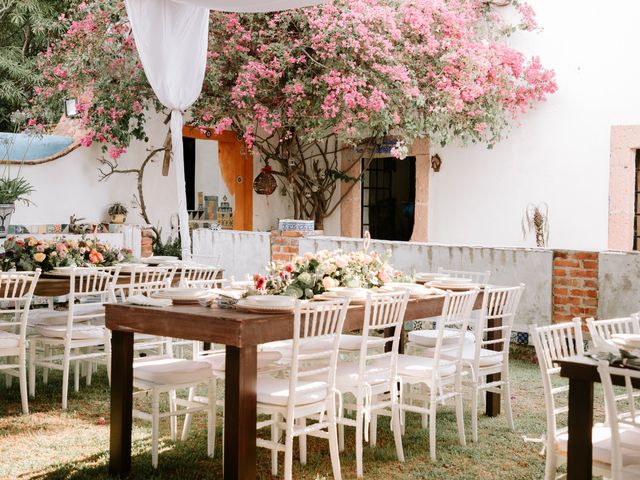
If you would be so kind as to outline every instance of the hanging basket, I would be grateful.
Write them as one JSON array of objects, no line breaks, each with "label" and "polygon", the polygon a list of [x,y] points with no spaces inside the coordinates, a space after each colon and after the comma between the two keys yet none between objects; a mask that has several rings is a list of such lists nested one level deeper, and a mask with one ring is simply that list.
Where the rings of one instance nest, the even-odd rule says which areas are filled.
[{"label": "hanging basket", "polygon": [[268,165],[266,165],[257,176],[254,180],[253,184],[253,188],[256,193],[264,195],[271,195],[275,191],[277,187],[277,183],[275,177],[273,176],[271,167]]}]

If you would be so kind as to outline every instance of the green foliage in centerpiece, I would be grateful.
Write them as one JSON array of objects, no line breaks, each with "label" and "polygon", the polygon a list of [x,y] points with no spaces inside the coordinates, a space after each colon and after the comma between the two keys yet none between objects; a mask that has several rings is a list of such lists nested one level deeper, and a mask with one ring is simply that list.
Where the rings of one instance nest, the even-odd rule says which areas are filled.
[{"label": "green foliage in centerpiece", "polygon": [[275,262],[270,264],[268,275],[255,275],[255,287],[257,291],[268,294],[287,295],[300,299],[311,299],[315,295],[323,293],[326,289],[334,287],[369,288],[381,287],[398,274],[387,262],[388,255],[381,255],[376,252],[348,252],[336,251],[321,251],[314,254],[308,253],[289,262]]},{"label": "green foliage in centerpiece", "polygon": [[107,243],[100,242],[96,239],[83,238],[76,240],[61,238],[53,240],[43,240],[32,237],[22,238],[9,237],[4,243],[4,251],[0,256],[0,266],[3,271],[14,269],[21,271],[32,271],[39,267],[44,272],[50,271],[57,267],[74,266],[111,266],[121,262],[129,261],[133,258],[132,251],[126,248],[121,249],[113,248]]}]

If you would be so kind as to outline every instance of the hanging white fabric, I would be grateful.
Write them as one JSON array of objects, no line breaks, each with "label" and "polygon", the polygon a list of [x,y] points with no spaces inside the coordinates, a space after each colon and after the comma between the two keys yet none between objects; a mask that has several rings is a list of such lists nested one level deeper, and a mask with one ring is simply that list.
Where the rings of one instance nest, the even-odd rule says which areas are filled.
[{"label": "hanging white fabric", "polygon": [[183,122],[182,113],[196,101],[200,94],[204,77],[207,55],[209,10],[204,7],[175,2],[171,0],[126,0],[125,4],[139,55],[148,80],[161,103],[171,110],[172,157],[175,169],[179,224],[183,260],[190,260],[191,252],[184,171],[182,133]]},{"label": "hanging white fabric", "polygon": [[182,133],[183,121],[182,113],[196,101],[201,91],[207,60],[209,9],[232,12],[263,12],[281,10],[322,3],[321,0],[124,0],[139,55],[148,80],[161,103],[171,110],[172,157],[174,162],[178,205],[178,214],[183,260],[191,259],[191,245],[184,173]]}]

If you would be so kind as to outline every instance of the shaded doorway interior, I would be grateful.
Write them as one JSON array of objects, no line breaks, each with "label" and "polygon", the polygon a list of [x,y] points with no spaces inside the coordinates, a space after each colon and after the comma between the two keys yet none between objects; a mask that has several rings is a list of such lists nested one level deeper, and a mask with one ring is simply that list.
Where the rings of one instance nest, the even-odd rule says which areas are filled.
[{"label": "shaded doorway interior", "polygon": [[407,241],[411,238],[414,222],[416,162],[415,157],[407,157],[402,160],[389,157],[373,159],[368,170],[363,174],[361,193],[362,217],[362,234],[368,231],[373,239]]}]

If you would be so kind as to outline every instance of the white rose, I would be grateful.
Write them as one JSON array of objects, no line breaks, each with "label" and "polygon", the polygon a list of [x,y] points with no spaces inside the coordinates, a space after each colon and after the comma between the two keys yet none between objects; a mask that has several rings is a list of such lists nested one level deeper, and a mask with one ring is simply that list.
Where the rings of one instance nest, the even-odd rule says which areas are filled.
[{"label": "white rose", "polygon": [[351,278],[346,282],[346,286],[350,288],[359,288],[361,285],[360,280],[357,278]]},{"label": "white rose", "polygon": [[328,276],[327,276],[323,278],[322,283],[323,287],[326,289],[333,288],[338,286],[338,281]]}]

